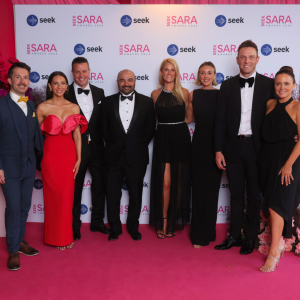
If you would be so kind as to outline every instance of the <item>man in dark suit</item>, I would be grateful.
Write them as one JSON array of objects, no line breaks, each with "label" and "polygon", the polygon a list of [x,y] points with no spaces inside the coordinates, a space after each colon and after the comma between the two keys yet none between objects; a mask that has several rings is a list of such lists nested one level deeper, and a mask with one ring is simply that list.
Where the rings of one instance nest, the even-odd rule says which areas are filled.
[{"label": "man in dark suit", "polygon": [[106,190],[108,219],[112,232],[109,236],[109,241],[117,240],[122,231],[122,227],[120,219],[120,202],[122,194],[121,190],[123,182],[125,176],[129,192],[129,204],[127,222],[127,229],[129,233],[134,240],[141,240],[141,234],[138,230],[140,213],[142,202],[143,182],[149,160],[148,146],[154,134],[156,123],[153,99],[138,93],[134,90],[136,81],[134,73],[128,70],[124,70],[119,72],[117,80],[119,93],[110,96],[105,99],[102,105],[101,118],[101,127],[104,139],[106,143],[104,157],[106,173]]},{"label": "man in dark suit", "polygon": [[[259,61],[257,45],[250,40],[247,40],[240,45],[238,51],[238,55],[236,59],[240,69],[240,74],[222,83],[219,96],[216,116],[215,129],[215,140],[216,162],[219,168],[226,171],[229,183],[229,187],[231,195],[231,224],[228,238],[222,243],[214,248],[218,250],[224,250],[229,249],[234,246],[238,247],[241,246],[240,254],[249,254],[253,252],[255,239],[259,229],[261,204],[262,199],[259,184],[257,160],[262,148],[262,139],[260,133],[260,128],[266,112],[266,102],[273,97],[274,85],[274,80],[261,75],[256,72],[256,66]],[[247,194],[247,223],[245,231],[246,241],[242,245],[241,232],[244,215],[244,209],[245,201],[244,197],[245,191],[245,185]]]},{"label": "man in dark suit", "polygon": [[8,74],[8,81],[11,87],[10,93],[0,99],[0,181],[6,202],[5,217],[6,239],[9,255],[7,266],[9,270],[14,271],[20,269],[20,262],[19,253],[29,256],[34,256],[40,253],[29,245],[24,239],[27,218],[31,203],[32,193],[36,172],[36,162],[35,149],[41,152],[43,147],[41,133],[33,102],[29,101],[25,95],[30,83],[30,67],[23,62],[17,62],[10,67]]},{"label": "man in dark suit", "polygon": [[100,129],[100,118],[101,104],[105,96],[103,89],[97,87],[89,84],[90,69],[87,59],[83,57],[77,57],[72,62],[72,73],[75,81],[69,87],[69,93],[70,101],[80,106],[80,113],[85,116],[88,122],[88,130],[82,136],[81,165],[75,181],[75,186],[73,210],[73,235],[75,240],[79,240],[81,237],[80,229],[81,225],[80,214],[81,216],[81,200],[84,181],[87,168],[89,168],[92,178],[91,192],[92,198],[92,208],[90,230],[94,232],[98,231],[105,234],[109,234],[110,230],[105,225],[103,220],[105,213],[105,194],[102,176],[102,169],[104,144]]}]

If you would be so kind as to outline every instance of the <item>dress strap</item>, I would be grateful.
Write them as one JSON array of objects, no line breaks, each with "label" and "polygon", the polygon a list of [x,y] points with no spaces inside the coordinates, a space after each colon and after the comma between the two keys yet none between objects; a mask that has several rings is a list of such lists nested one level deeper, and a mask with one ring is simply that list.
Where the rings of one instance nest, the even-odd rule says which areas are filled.
[{"label": "dress strap", "polygon": [[278,100],[280,99],[277,99],[277,103],[282,106],[285,107],[293,101],[293,97],[292,97],[287,101],[282,103]]}]

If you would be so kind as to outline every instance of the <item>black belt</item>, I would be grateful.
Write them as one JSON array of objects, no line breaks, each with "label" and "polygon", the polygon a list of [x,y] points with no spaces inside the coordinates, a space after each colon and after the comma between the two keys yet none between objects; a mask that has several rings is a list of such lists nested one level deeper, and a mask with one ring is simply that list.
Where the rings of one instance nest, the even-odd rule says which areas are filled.
[{"label": "black belt", "polygon": [[252,138],[252,135],[238,135],[237,137],[238,139],[242,139],[243,141],[243,139]]}]

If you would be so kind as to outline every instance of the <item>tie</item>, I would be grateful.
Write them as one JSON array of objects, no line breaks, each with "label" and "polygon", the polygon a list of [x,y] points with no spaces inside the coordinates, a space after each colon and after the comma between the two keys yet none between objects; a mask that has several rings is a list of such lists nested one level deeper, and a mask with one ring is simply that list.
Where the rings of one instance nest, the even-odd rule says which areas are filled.
[{"label": "tie", "polygon": [[253,85],[254,81],[254,77],[251,77],[247,79],[241,77],[239,78],[240,86],[241,88],[245,88],[245,83],[248,82],[250,89]]},{"label": "tie", "polygon": [[87,95],[88,95],[90,91],[91,90],[83,90],[82,88],[78,88],[78,94],[86,93],[84,94]]},{"label": "tie", "polygon": [[133,100],[133,94],[135,93],[132,93],[132,94],[128,96],[123,96],[121,93],[121,101],[123,101],[127,99],[131,101]]},{"label": "tie", "polygon": [[27,95],[26,97],[20,97],[18,101],[17,100],[18,103],[24,101],[26,103],[27,103],[29,99]]}]

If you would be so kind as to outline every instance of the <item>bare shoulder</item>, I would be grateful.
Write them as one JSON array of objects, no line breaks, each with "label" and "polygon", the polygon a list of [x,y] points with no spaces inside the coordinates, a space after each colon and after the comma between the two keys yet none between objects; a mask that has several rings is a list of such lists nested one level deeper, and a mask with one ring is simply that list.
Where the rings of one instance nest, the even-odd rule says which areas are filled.
[{"label": "bare shoulder", "polygon": [[71,103],[71,108],[74,114],[80,114],[80,109],[78,105],[73,103]]},{"label": "bare shoulder", "polygon": [[294,110],[298,113],[300,113],[300,103],[298,101],[294,100],[291,104],[293,105],[293,110]]},{"label": "bare shoulder", "polygon": [[189,99],[188,97],[190,103],[191,102],[193,101],[193,92],[192,90],[189,94]]},{"label": "bare shoulder", "polygon": [[276,106],[277,100],[278,99],[269,99],[266,104],[266,112],[268,113],[272,110],[274,110],[272,109]]},{"label": "bare shoulder", "polygon": [[182,88],[182,91],[185,98],[189,96],[189,90],[185,88]]},{"label": "bare shoulder", "polygon": [[154,103],[155,103],[162,90],[163,89],[159,88],[157,89],[152,91],[151,96],[152,100],[153,98]]},{"label": "bare shoulder", "polygon": [[43,102],[38,105],[36,110],[37,112],[38,113],[42,115],[44,115],[46,112],[49,104],[49,100],[47,100]]}]

